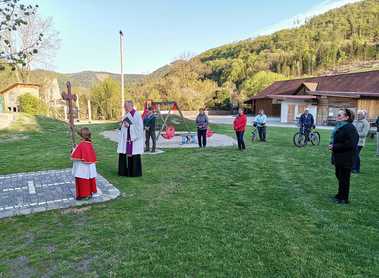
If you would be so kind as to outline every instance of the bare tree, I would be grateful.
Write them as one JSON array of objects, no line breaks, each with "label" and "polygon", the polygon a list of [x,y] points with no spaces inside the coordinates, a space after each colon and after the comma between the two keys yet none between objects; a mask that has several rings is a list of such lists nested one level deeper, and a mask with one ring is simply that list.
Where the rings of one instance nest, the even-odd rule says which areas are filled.
[{"label": "bare tree", "polygon": [[[24,82],[29,82],[31,67],[37,67],[46,69],[51,67],[53,59],[60,45],[59,34],[54,28],[52,18],[44,18],[37,13],[35,13],[27,18],[27,24],[21,27],[17,32],[19,43],[22,49],[31,48],[36,40],[39,40],[39,43],[35,48],[38,51],[30,55],[26,55],[24,63],[16,65],[15,69],[18,80]],[[40,41],[39,39],[40,33],[44,34]]]},{"label": "bare tree", "polygon": [[14,70],[16,66],[25,64],[27,57],[35,54],[38,52],[37,48],[42,40],[43,34],[39,33],[36,39],[25,47],[19,46],[16,34],[20,29],[22,27],[28,24],[26,19],[35,14],[38,7],[38,5],[25,5],[19,0],[0,0],[0,68],[4,69],[6,65],[10,65]]}]

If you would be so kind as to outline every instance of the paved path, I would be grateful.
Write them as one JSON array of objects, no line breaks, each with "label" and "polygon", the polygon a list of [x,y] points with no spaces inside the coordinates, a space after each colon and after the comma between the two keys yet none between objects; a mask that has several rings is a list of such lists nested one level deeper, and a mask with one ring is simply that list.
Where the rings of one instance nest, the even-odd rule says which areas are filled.
[{"label": "paved path", "polygon": [[15,118],[15,114],[7,113],[0,113],[0,130],[3,129],[8,128],[12,122],[13,122]]},{"label": "paved path", "polygon": [[20,215],[56,209],[78,206],[85,204],[104,202],[118,197],[120,193],[118,189],[111,185],[105,178],[98,174],[97,183],[98,193],[94,195],[92,199],[84,201],[75,201],[75,183],[71,173],[71,169],[65,169],[63,170],[53,170],[25,173],[20,173],[5,175],[0,175],[0,218],[8,217],[16,215]]},{"label": "paved path", "polygon": [[[179,136],[174,136],[171,140],[167,140],[161,137],[157,143],[157,149],[164,148],[162,149],[169,148],[198,148],[197,140],[197,136],[195,136],[195,142],[190,144],[181,144],[182,139],[179,133],[175,133]],[[220,134],[214,134],[213,136],[207,139],[207,147],[224,147],[236,145],[236,140],[226,135]],[[106,131],[101,133],[104,137],[110,139],[111,141],[118,142],[119,135],[118,130],[112,130],[110,131]]]}]

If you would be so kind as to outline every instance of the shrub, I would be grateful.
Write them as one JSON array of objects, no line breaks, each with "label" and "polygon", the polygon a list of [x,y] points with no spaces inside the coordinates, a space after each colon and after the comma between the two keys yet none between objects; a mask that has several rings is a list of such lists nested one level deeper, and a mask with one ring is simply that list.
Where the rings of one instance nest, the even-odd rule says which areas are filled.
[{"label": "shrub", "polygon": [[41,101],[38,97],[32,96],[29,92],[18,97],[18,99],[20,106],[20,111],[31,115],[47,115],[48,111],[48,108],[46,104]]}]

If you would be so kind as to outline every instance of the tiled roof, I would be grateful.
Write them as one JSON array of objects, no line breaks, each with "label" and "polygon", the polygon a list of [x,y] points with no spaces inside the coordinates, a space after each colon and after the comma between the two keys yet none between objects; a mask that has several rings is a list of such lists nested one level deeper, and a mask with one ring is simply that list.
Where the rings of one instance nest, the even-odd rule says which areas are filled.
[{"label": "tiled roof", "polygon": [[28,87],[42,87],[38,84],[28,83],[15,83],[11,85],[4,89],[0,91],[0,94],[2,94],[14,88],[19,86]]},{"label": "tiled roof", "polygon": [[274,83],[250,99],[258,99],[265,98],[271,95],[293,95],[300,86],[304,85],[311,91],[334,92],[348,92],[360,94],[361,93],[367,93],[371,95],[379,95],[379,70],[374,71],[354,73],[335,75],[315,77],[280,81]]}]

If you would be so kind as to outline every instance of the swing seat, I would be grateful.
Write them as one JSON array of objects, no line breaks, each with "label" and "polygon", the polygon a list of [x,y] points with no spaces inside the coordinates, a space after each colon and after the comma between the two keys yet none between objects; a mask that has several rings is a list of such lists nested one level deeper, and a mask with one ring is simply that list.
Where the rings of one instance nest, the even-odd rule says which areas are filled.
[{"label": "swing seat", "polygon": [[208,138],[213,136],[214,134],[214,132],[209,128],[208,127],[206,135],[207,137]]},{"label": "swing seat", "polygon": [[173,138],[175,134],[175,127],[173,126],[167,126],[165,133],[162,133],[162,137],[166,139],[167,140],[169,140]]}]

